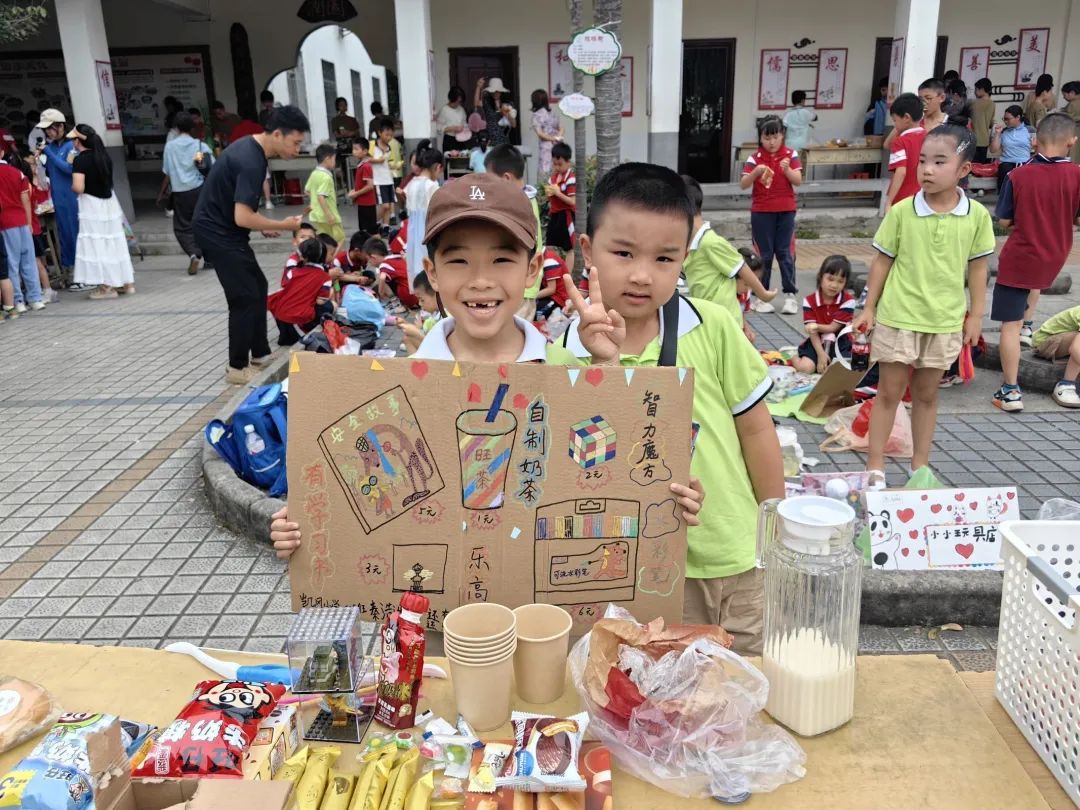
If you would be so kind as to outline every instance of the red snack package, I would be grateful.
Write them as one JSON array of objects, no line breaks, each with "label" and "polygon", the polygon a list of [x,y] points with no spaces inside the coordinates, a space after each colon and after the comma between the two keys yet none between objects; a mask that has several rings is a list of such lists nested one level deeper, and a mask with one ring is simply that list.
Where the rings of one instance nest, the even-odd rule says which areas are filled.
[{"label": "red snack package", "polygon": [[132,773],[137,777],[243,777],[243,757],[257,732],[260,724],[273,710],[285,691],[284,685],[236,681],[213,680],[199,683],[192,699],[161,734],[145,759]]},{"label": "red snack package", "polygon": [[423,674],[425,639],[423,620],[429,606],[428,598],[418,593],[408,592],[401,597],[400,611],[391,614],[385,621],[381,636],[382,642],[380,671],[374,720],[391,728],[409,728],[415,724],[416,707]]}]

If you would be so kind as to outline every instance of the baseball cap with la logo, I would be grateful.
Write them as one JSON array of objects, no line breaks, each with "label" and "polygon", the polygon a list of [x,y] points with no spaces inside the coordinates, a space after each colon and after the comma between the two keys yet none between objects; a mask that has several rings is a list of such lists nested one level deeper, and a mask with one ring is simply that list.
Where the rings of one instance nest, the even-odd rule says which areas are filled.
[{"label": "baseball cap with la logo", "polygon": [[536,248],[537,221],[530,202],[522,188],[507,180],[491,174],[473,173],[449,181],[432,196],[427,213],[427,225],[424,239],[426,243],[450,226],[462,221],[477,220],[489,222],[505,229],[530,252]]}]

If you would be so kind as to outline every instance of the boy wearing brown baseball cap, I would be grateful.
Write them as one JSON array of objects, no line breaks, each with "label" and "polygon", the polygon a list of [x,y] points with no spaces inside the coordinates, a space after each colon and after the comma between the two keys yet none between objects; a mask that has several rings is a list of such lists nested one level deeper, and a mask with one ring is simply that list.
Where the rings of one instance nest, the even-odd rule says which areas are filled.
[{"label": "boy wearing brown baseball cap", "polygon": [[537,250],[535,217],[528,199],[512,182],[490,174],[469,174],[447,183],[433,195],[427,211],[427,227],[423,238],[428,252],[423,267],[448,316],[437,323],[413,357],[481,362],[541,362],[546,359],[547,339],[530,323],[516,316],[526,288],[534,283],[542,268],[542,253]]}]

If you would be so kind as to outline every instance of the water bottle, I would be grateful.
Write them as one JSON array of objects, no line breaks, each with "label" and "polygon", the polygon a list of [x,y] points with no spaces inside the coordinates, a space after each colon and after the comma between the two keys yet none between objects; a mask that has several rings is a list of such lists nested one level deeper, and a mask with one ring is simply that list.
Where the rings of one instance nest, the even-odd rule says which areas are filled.
[{"label": "water bottle", "polygon": [[244,426],[245,438],[245,446],[248,453],[253,456],[258,455],[264,452],[266,448],[263,439],[255,431],[254,425],[249,424]]},{"label": "water bottle", "polygon": [[870,344],[865,332],[861,330],[855,336],[852,343],[851,354],[851,370],[865,372],[869,370],[870,362]]}]

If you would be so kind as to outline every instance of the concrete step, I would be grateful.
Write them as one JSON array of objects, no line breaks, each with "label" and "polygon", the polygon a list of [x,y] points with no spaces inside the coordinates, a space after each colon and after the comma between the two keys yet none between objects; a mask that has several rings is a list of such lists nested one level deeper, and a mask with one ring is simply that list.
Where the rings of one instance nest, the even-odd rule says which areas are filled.
[{"label": "concrete step", "polygon": [[[143,252],[147,256],[185,256],[184,252],[175,239],[170,235],[168,239],[152,237],[145,239],[139,235],[139,242]],[[253,237],[250,244],[253,250],[257,255],[276,255],[285,256],[293,250],[291,239],[282,238],[270,239],[259,237]]]}]

